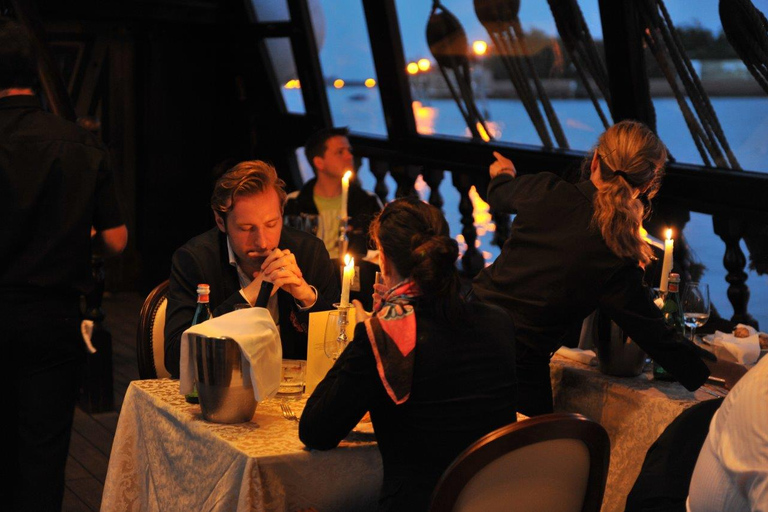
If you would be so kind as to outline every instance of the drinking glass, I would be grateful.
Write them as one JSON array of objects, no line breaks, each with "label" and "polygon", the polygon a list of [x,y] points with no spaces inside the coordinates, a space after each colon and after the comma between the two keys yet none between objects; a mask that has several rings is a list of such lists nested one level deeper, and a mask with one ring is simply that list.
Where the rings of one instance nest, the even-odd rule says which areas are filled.
[{"label": "drinking glass", "polygon": [[691,340],[693,343],[696,328],[703,326],[708,320],[710,313],[710,298],[708,285],[696,282],[691,282],[686,285],[681,301],[684,322],[687,327],[691,329]]},{"label": "drinking glass", "polygon": [[352,338],[348,334],[349,316],[350,307],[345,307],[330,311],[327,320],[324,341],[324,351],[327,357],[335,361],[347,345]]}]

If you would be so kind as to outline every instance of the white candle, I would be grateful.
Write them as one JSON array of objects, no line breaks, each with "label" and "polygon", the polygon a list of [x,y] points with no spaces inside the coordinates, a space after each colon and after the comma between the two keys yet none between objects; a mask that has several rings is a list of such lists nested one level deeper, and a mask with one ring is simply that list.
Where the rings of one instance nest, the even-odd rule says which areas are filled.
[{"label": "white candle", "polygon": [[348,215],[348,196],[349,182],[352,175],[352,172],[348,170],[345,173],[342,178],[341,208],[341,216],[342,220],[346,219]]},{"label": "white candle", "polygon": [[663,264],[661,273],[660,292],[667,292],[668,288],[668,284],[669,274],[672,270],[673,262],[673,257],[674,241],[672,238],[672,229],[666,229],[666,239],[664,243],[664,251]]},{"label": "white candle", "polygon": [[350,287],[355,274],[354,259],[347,253],[344,258],[345,265],[343,270],[341,300],[340,306],[345,307],[349,306]]}]

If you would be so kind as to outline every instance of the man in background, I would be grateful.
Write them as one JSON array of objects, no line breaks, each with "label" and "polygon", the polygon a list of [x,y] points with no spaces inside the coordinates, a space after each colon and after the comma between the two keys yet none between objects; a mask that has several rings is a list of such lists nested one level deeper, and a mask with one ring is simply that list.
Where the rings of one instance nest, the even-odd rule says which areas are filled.
[{"label": "man in background", "polygon": [[57,511],[61,509],[64,490],[64,475],[74,411],[86,352],[81,333],[80,296],[92,289],[91,255],[93,242],[102,244],[101,252],[108,255],[121,253],[127,243],[127,231],[122,218],[106,149],[89,133],[75,124],[44,111],[35,93],[37,79],[36,60],[31,42],[24,28],[12,21],[0,17],[0,189],[4,193],[0,211],[0,321],[14,370],[11,375],[12,415],[17,424],[7,442],[15,452],[10,473],[17,479],[13,484],[13,510]]},{"label": "man in background", "polygon": [[[331,258],[336,259],[344,256],[339,254],[339,232],[341,209],[342,178],[347,170],[354,171],[353,151],[349,141],[347,128],[331,128],[321,130],[310,136],[305,145],[305,154],[315,174],[315,178],[307,182],[300,190],[289,194],[285,207],[285,216],[302,214],[319,215],[320,233]],[[383,208],[378,197],[364,190],[353,180],[349,185],[348,202],[349,228],[347,233],[349,240],[348,252],[358,261],[365,256],[369,247],[368,231],[372,218]]]}]

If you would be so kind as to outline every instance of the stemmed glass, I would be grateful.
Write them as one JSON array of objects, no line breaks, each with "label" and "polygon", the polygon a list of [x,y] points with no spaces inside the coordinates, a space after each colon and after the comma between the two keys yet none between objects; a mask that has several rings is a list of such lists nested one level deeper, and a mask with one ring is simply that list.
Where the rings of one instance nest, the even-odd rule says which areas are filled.
[{"label": "stemmed glass", "polygon": [[691,329],[691,340],[693,343],[696,328],[703,326],[708,320],[710,313],[710,298],[708,285],[695,282],[691,282],[686,285],[681,301],[681,305],[685,325]]},{"label": "stemmed glass", "polygon": [[350,307],[339,307],[339,309],[330,311],[327,320],[324,341],[324,351],[327,357],[335,361],[351,340],[351,336],[349,336]]}]

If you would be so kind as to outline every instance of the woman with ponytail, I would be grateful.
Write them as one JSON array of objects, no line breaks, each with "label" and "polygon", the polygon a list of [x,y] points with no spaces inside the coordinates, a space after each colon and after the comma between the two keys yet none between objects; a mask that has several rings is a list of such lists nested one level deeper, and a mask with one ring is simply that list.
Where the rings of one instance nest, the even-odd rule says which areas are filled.
[{"label": "woman with ponytail", "polygon": [[530,416],[553,411],[549,369],[550,356],[568,339],[577,337],[584,318],[599,307],[654,359],[690,390],[697,389],[713,370],[733,384],[743,372],[728,364],[702,361],[696,348],[664,324],[660,310],[653,304],[649,290],[643,284],[643,270],[654,256],[640,234],[641,223],[648,210],[649,201],[658,191],[667,155],[665,146],[649,128],[639,122],[621,121],[603,133],[584,165],[585,180],[574,186],[547,172],[518,177],[511,161],[494,152],[496,160],[490,167],[491,180],[488,192],[490,206],[496,211],[516,214],[509,237],[496,261],[480,273],[474,281],[472,295],[480,301],[501,306],[510,314],[515,325],[519,411]]},{"label": "woman with ponytail", "polygon": [[459,296],[459,278],[456,267],[459,246],[449,235],[447,223],[438,209],[415,198],[403,198],[388,204],[371,225],[371,236],[379,251],[384,284],[377,289],[374,314],[366,313],[358,307],[358,324],[352,341],[308,400],[299,425],[299,437],[310,449],[334,449],[369,410],[383,460],[384,479],[378,511],[426,511],[434,488],[440,476],[461,451],[487,433],[515,421],[516,393],[513,325],[507,314],[495,306],[464,302]]}]

